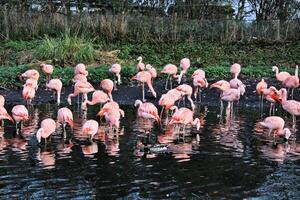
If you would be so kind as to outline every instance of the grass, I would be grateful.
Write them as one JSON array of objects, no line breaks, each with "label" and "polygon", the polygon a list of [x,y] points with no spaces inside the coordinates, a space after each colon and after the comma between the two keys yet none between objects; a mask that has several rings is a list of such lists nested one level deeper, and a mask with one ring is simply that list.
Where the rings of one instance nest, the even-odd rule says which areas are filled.
[{"label": "grass", "polygon": [[[0,66],[0,87],[9,88],[20,88],[23,83],[19,80],[18,76],[22,73],[29,69],[34,68],[40,71],[41,76],[38,84],[45,84],[46,78],[39,67],[32,65],[20,65],[11,67],[4,66]],[[113,78],[112,74],[108,73],[109,66],[105,65],[101,65],[96,67],[88,67],[89,75],[88,80],[93,83],[96,84],[100,83],[101,80],[108,78]],[[212,79],[230,79],[229,67],[225,66],[211,66],[209,67],[203,68],[206,73],[207,78]],[[247,77],[253,77],[257,78],[264,77],[274,77],[274,72],[271,71],[271,68],[261,67],[248,67],[246,68],[242,68],[242,72],[241,75]],[[72,84],[71,80],[74,74],[73,71],[74,71],[73,67],[58,67],[56,66],[51,78],[58,78],[62,80],[64,87]],[[129,82],[130,78],[136,74],[136,67],[133,65],[129,66],[122,66],[122,70],[121,74],[123,83],[126,84]],[[188,70],[187,76],[189,76],[198,68],[192,67]],[[288,71],[293,74],[294,72],[292,68],[280,68],[280,70],[284,70]],[[163,76],[159,76],[158,79],[165,77]],[[161,67],[156,70],[160,71]]]}]

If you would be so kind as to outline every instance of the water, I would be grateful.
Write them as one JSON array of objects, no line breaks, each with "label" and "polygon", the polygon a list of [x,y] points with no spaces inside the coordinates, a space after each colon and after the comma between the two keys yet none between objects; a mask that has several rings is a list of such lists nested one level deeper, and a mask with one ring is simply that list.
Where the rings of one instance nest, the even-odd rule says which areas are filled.
[{"label": "water", "polygon": [[[38,145],[35,135],[41,120],[47,117],[56,117],[57,108],[51,105],[35,106],[32,112],[31,120],[25,124],[23,136],[16,135],[13,124],[6,122],[5,128],[1,129],[0,150],[0,198],[19,199],[39,199],[43,198],[54,199],[115,199],[119,198],[138,199],[174,199],[183,198],[206,199],[215,198],[222,199],[263,198],[288,199],[299,198],[300,194],[300,146],[298,137],[295,133],[291,142],[274,145],[271,138],[265,136],[257,123],[261,119],[256,109],[242,109],[236,110],[233,116],[220,119],[218,115],[218,108],[201,108],[195,115],[201,118],[202,127],[199,133],[200,143],[197,139],[197,132],[195,128],[188,128],[187,133],[184,138],[149,122],[137,118],[134,107],[125,107],[126,118],[122,119],[120,134],[118,138],[106,134],[104,123],[101,123],[100,133],[93,143],[89,142],[87,136],[81,135],[80,128],[86,117],[93,120],[98,110],[97,106],[89,107],[88,113],[84,115],[79,112],[74,112],[74,116],[77,126],[71,135],[71,130],[67,128],[68,136],[66,140],[62,140],[62,130],[60,126],[45,148],[44,144]],[[75,105],[72,110],[77,110]]]}]

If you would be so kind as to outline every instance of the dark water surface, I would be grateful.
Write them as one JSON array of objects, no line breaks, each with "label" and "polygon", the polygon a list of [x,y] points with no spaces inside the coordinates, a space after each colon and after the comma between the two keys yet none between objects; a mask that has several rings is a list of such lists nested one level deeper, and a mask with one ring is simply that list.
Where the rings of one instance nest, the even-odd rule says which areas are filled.
[{"label": "dark water surface", "polygon": [[[199,135],[201,142],[197,142],[197,132],[195,128],[186,130],[191,134],[186,134],[184,138],[173,132],[150,122],[137,118],[134,107],[124,107],[126,116],[121,122],[121,130],[118,138],[107,133],[107,127],[102,121],[99,134],[93,143],[89,142],[87,137],[81,134],[80,129],[86,117],[96,119],[97,106],[89,107],[87,115],[74,111],[74,116],[77,127],[73,133],[67,128],[68,136],[67,140],[62,140],[62,128],[58,127],[56,132],[48,142],[46,147],[42,144],[38,146],[35,135],[41,120],[47,117],[56,118],[57,106],[45,105],[33,108],[30,122],[26,122],[23,137],[15,134],[14,125],[9,122],[1,129],[0,148],[0,198],[17,199],[114,199],[118,198],[139,199],[180,199],[184,198],[205,199],[235,199],[250,198],[300,199],[300,152],[299,133],[294,134],[291,141],[274,145],[271,139],[262,135],[263,131],[256,123],[261,120],[257,109],[243,109],[235,110],[233,117],[218,118],[219,109],[211,107],[198,109],[196,116],[201,117],[202,125]],[[75,105],[72,110],[77,110]]]}]

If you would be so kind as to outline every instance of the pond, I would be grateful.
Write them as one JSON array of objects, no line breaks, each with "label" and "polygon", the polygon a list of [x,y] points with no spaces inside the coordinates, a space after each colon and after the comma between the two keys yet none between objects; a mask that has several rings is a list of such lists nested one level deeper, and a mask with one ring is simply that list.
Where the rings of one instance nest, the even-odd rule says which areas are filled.
[{"label": "pond", "polygon": [[71,199],[116,199],[120,198],[139,199],[174,199],[183,198],[206,199],[214,198],[229,199],[256,198],[274,198],[279,199],[298,198],[300,194],[300,149],[299,136],[294,134],[291,141],[287,142],[281,141],[275,145],[272,138],[266,137],[257,122],[262,121],[258,109],[244,108],[235,108],[233,116],[219,116],[219,108],[213,107],[198,107],[195,115],[201,119],[202,126],[198,134],[195,128],[188,128],[184,137],[176,134],[171,130],[166,130],[166,126],[153,123],[137,118],[135,107],[123,107],[127,117],[122,119],[118,138],[106,133],[107,128],[102,120],[98,135],[92,143],[79,130],[86,119],[97,119],[96,114],[100,106],[89,107],[88,112],[84,113],[73,106],[75,126],[74,132],[67,127],[67,138],[62,140],[62,128],[58,127],[56,132],[46,146],[37,142],[35,135],[41,120],[50,117],[56,118],[57,106],[46,104],[32,108],[30,121],[25,123],[23,135],[16,135],[14,124],[6,122],[5,127],[1,129],[0,148],[0,199],[39,199],[44,198]]}]

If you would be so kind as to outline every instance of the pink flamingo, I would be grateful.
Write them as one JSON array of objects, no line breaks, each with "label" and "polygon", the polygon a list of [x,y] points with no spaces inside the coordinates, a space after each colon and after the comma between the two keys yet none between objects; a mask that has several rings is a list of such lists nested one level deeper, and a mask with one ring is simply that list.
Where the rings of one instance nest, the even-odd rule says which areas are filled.
[{"label": "pink flamingo", "polygon": [[[181,84],[183,85],[179,85],[176,89],[182,93],[180,94],[184,97],[186,96],[190,103],[193,111],[194,111],[195,107],[195,106],[192,99],[193,90],[192,87],[186,84]],[[184,104],[185,102],[185,97],[183,100]]]},{"label": "pink flamingo", "polygon": [[151,103],[148,102],[144,103],[142,101],[138,100],[136,100],[134,106],[137,107],[138,107],[138,116],[147,119],[153,119],[157,121],[158,123],[160,122],[160,118],[159,117],[157,108]]},{"label": "pink flamingo", "polygon": [[110,101],[110,99],[106,93],[100,90],[95,90],[97,91],[93,92],[92,99],[90,102],[88,99],[83,102],[82,105],[82,109],[86,109],[88,107],[85,105],[89,104],[87,105],[94,105],[99,103],[101,104],[100,109],[102,106],[102,104],[108,102],[106,101]]},{"label": "pink flamingo", "polygon": [[66,129],[65,131],[66,123],[70,124],[69,125],[72,129],[74,128],[74,124],[72,111],[68,108],[67,107],[63,107],[58,110],[57,117],[58,122],[62,124],[63,126],[64,139],[65,137],[66,139],[66,133],[65,135]]},{"label": "pink flamingo", "polygon": [[206,88],[208,87],[208,83],[205,77],[204,79],[202,76],[198,75],[199,76],[194,76],[193,81],[193,85],[195,89],[194,90],[194,97],[197,103],[198,96],[201,103],[201,94],[202,88]]},{"label": "pink flamingo", "polygon": [[146,70],[145,69],[145,64],[141,61],[143,60],[141,56],[140,55],[137,59],[138,63],[136,67],[137,67],[138,72]]},{"label": "pink flamingo", "polygon": [[111,101],[113,101],[112,93],[114,86],[113,80],[112,82],[110,79],[105,79],[101,81],[100,86],[104,91],[105,92],[107,93]]},{"label": "pink flamingo", "polygon": [[183,76],[185,76],[185,75],[187,71],[190,66],[190,59],[186,58],[182,58],[184,59],[181,59],[180,64],[181,70],[182,68],[180,75],[178,77],[178,84],[180,84]]},{"label": "pink flamingo", "polygon": [[38,86],[38,80],[30,78],[28,78],[23,86],[24,87],[31,87],[35,89],[37,92]]},{"label": "pink flamingo", "polygon": [[234,79],[230,80],[229,85],[230,83],[230,87],[236,89],[240,88],[241,94],[242,95],[244,95],[246,86],[243,84],[241,80],[239,80],[236,76]]},{"label": "pink flamingo", "polygon": [[153,80],[157,77],[157,71],[156,70],[152,65],[148,64],[147,63],[146,68],[149,72],[151,75],[152,84],[153,84]]},{"label": "pink flamingo", "polygon": [[[47,83],[46,84],[46,88],[53,90],[55,90],[57,94],[57,105],[60,105],[60,99],[62,87],[62,83],[60,79],[52,79]],[[55,97],[55,92],[54,95]]]},{"label": "pink flamingo", "polygon": [[120,118],[125,116],[125,115],[124,111],[115,107],[105,108],[104,106],[98,114],[101,118],[103,115],[110,126],[110,129],[112,132],[114,127],[116,131],[119,129],[120,122]]},{"label": "pink flamingo", "polygon": [[283,87],[290,89],[292,89],[291,99],[292,98],[293,100],[293,93],[295,88],[299,87],[299,83],[298,70],[298,65],[296,65],[295,68],[295,74],[294,76],[290,76],[285,79],[282,83]]},{"label": "pink flamingo", "polygon": [[119,64],[113,64],[109,70],[109,72],[113,73],[115,78],[114,77],[115,89],[118,87],[116,87],[117,83],[119,86],[121,83],[121,74],[120,76],[121,69],[121,65]]},{"label": "pink flamingo", "polygon": [[168,75],[165,86],[165,90],[169,89],[167,88],[168,84],[168,80],[170,79],[170,89],[172,89],[172,78],[176,78],[179,76],[175,74],[177,74],[177,67],[175,65],[171,64],[167,64],[163,69],[161,72],[163,74],[168,74]]},{"label": "pink flamingo", "polygon": [[221,98],[223,101],[227,101],[228,102],[227,109],[232,113],[233,106],[233,102],[235,101],[239,101],[241,93],[241,91],[240,87],[237,89],[233,89],[235,88],[228,89],[223,92],[221,96]]},{"label": "pink flamingo", "polygon": [[99,125],[97,121],[93,120],[89,120],[85,122],[82,128],[82,133],[86,135],[90,135],[89,136],[91,142],[93,138],[98,132]]},{"label": "pink flamingo", "polygon": [[220,97],[221,103],[220,108],[221,106],[221,110],[223,110],[223,101],[221,97],[223,92],[226,90],[230,89],[230,84],[229,82],[224,80],[219,80],[221,81],[218,81],[214,83],[209,87],[212,88],[216,88],[220,90],[221,92]]},{"label": "pink flamingo", "polygon": [[39,79],[39,75],[40,76],[38,71],[34,69],[29,69],[31,70],[28,70],[22,74],[21,74],[20,78],[22,79],[23,78],[27,79],[30,78],[37,80]]},{"label": "pink flamingo", "polygon": [[52,65],[48,64],[46,64],[43,63],[39,65],[41,66],[43,71],[47,76],[47,81],[51,80],[50,79],[50,75],[53,73],[53,69],[54,69]]},{"label": "pink flamingo", "polygon": [[281,100],[282,108],[293,116],[293,123],[294,127],[296,123],[296,116],[299,116],[300,114],[300,103],[299,101],[291,100],[287,100],[287,90],[284,88],[283,88],[279,90],[281,93]]},{"label": "pink flamingo", "polygon": [[88,82],[84,82],[78,81],[80,82],[76,82],[74,88],[74,92],[70,94],[69,93],[68,100],[67,100],[70,106],[72,104],[71,100],[71,96],[72,97],[78,96],[81,93],[83,93],[84,97],[84,99],[87,99],[87,93],[91,92],[95,90],[93,86]]},{"label": "pink flamingo", "polygon": [[289,138],[291,134],[290,130],[288,128],[284,128],[285,123],[283,119],[281,117],[275,116],[271,116],[266,118],[265,118],[263,122],[260,122],[260,124],[264,127],[268,128],[269,130],[268,135],[270,135],[273,131],[273,135],[274,141],[276,135],[280,136],[283,135],[286,139],[290,139]]},{"label": "pink flamingo", "polygon": [[182,97],[181,92],[176,89],[172,89],[167,92],[167,93],[162,95],[159,101],[159,105],[162,106],[162,109],[160,114],[160,118],[162,118],[162,114],[164,109],[165,109],[166,115],[168,120],[168,114],[171,107],[175,105],[175,102],[181,99]]},{"label": "pink flamingo", "polygon": [[281,95],[280,95],[278,90],[273,86],[269,87],[271,88],[265,89],[262,90],[264,98],[268,101],[270,102],[270,108],[269,115],[271,115],[273,111],[273,114],[275,114],[275,103],[280,101],[279,100]]},{"label": "pink flamingo", "polygon": [[132,80],[136,80],[142,83],[142,99],[144,103],[145,101],[145,94],[144,87],[145,83],[146,83],[152,94],[156,99],[157,95],[156,92],[155,92],[151,82],[151,74],[147,71],[140,71],[142,72],[138,72],[135,76],[130,79]]},{"label": "pink flamingo", "polygon": [[241,71],[241,65],[237,63],[234,63],[232,66],[231,64],[230,73],[234,75],[234,78],[237,78]]},{"label": "pink flamingo", "polygon": [[36,135],[38,142],[39,143],[40,143],[42,138],[46,139],[45,140],[45,146],[47,142],[46,138],[47,139],[52,133],[54,133],[56,129],[56,124],[54,120],[50,118],[46,118],[48,119],[44,119],[41,123],[40,128],[37,132]]},{"label": "pink flamingo", "polygon": [[75,75],[77,74],[81,74],[87,76],[88,76],[88,71],[86,70],[86,66],[84,64],[80,63],[81,64],[77,64],[74,71]]},{"label": "pink flamingo", "polygon": [[175,106],[174,106],[171,108],[176,110],[175,111],[169,123],[167,124],[170,125],[176,124],[179,125],[183,125],[183,136],[184,138],[184,134],[186,126],[186,125],[193,124],[191,125],[196,125],[197,129],[198,130],[199,130],[201,125],[200,123],[200,119],[198,118],[193,119],[193,111],[187,108],[181,108],[179,109]]},{"label": "pink flamingo", "polygon": [[35,96],[35,89],[31,87],[27,86],[23,88],[23,92],[22,93],[23,97],[27,102],[28,107],[30,104],[31,106],[32,101]]},{"label": "pink flamingo", "polygon": [[87,82],[87,76],[83,74],[75,74],[75,75],[72,80],[74,83],[78,82],[79,81],[83,82]]},{"label": "pink flamingo", "polygon": [[2,123],[1,124],[2,127],[4,127],[4,121],[2,120],[7,119],[14,123],[14,122],[13,118],[9,115],[7,111],[4,107],[0,107],[0,119]]},{"label": "pink flamingo", "polygon": [[260,100],[260,104],[263,108],[263,101],[264,95],[263,90],[267,89],[267,85],[268,86],[266,82],[265,82],[263,78],[256,86],[256,92],[259,96]]},{"label": "pink flamingo", "polygon": [[275,70],[276,75],[276,79],[282,83],[285,79],[291,76],[290,73],[286,72],[280,72],[279,74],[279,70],[277,66],[273,66],[272,69],[273,73]]},{"label": "pink flamingo", "polygon": [[21,126],[20,128],[22,131],[23,127],[23,122],[28,120],[29,118],[29,114],[27,108],[23,105],[17,105],[12,108],[12,116],[16,123],[16,127],[17,133],[19,132],[18,128],[18,124],[21,123]]},{"label": "pink flamingo", "polygon": [[197,77],[202,78],[206,78],[205,73],[206,72],[201,69],[196,69],[198,70],[195,70],[191,77],[193,78]]},{"label": "pink flamingo", "polygon": [[0,95],[0,107],[4,107],[5,101],[5,100],[4,96]]}]

